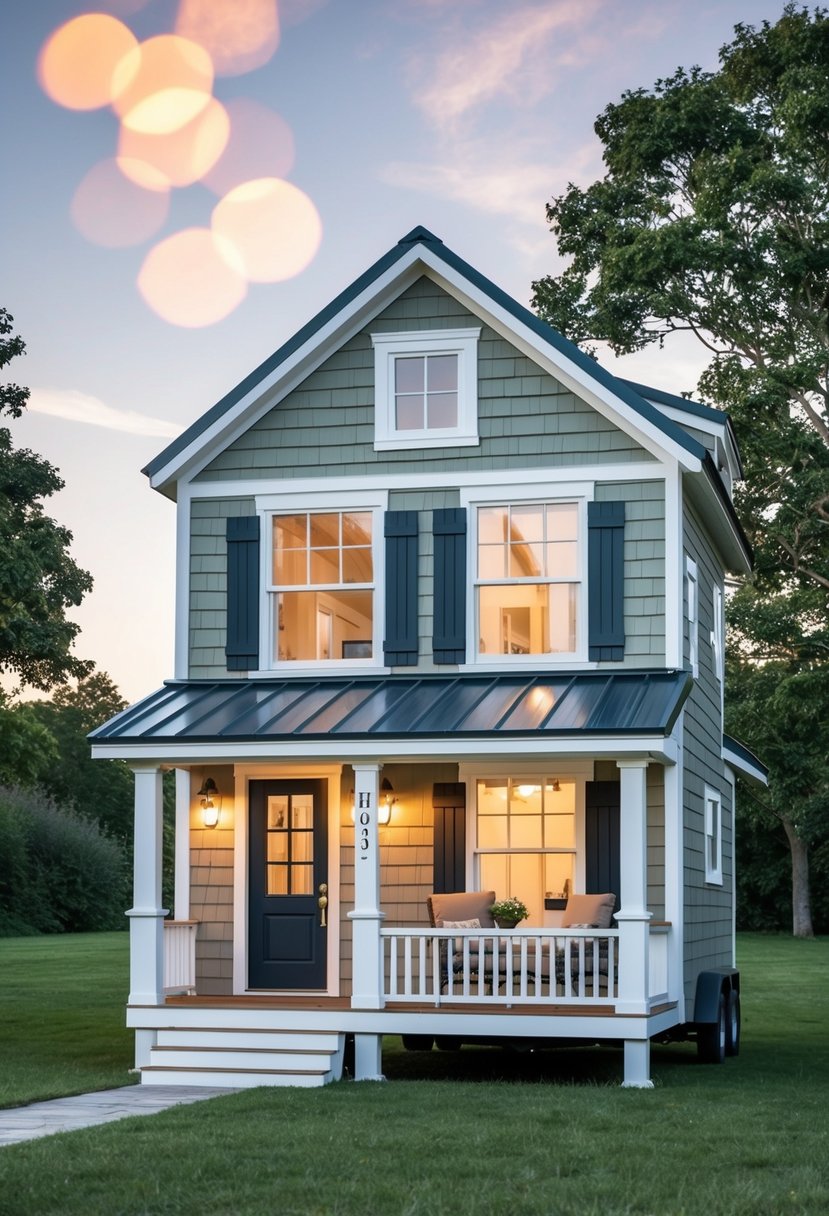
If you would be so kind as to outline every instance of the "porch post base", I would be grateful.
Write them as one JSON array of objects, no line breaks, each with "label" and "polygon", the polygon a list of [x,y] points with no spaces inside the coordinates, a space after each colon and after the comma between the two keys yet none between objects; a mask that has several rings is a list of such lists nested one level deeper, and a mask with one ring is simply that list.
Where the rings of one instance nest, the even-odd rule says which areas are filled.
[{"label": "porch post base", "polygon": [[653,1088],[653,1082],[650,1078],[650,1042],[647,1038],[643,1040],[624,1040],[624,1078],[622,1084],[622,1088]]},{"label": "porch post base", "polygon": [[164,919],[167,913],[166,909],[155,907],[133,907],[125,913],[129,919],[130,943],[130,990],[127,1003],[134,1005],[162,1006],[165,1002],[164,989]]},{"label": "porch post base", "polygon": [[385,1081],[382,1072],[382,1036],[375,1034],[355,1033],[355,1081]]}]

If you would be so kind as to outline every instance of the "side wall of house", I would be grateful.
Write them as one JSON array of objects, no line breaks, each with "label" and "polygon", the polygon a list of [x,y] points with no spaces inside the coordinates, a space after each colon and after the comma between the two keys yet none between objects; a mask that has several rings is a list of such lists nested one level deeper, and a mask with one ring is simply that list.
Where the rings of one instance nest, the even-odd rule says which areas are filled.
[{"label": "side wall of house", "polygon": [[[721,684],[716,676],[711,635],[713,627],[713,586],[723,587],[724,571],[711,540],[694,509],[686,504],[684,515],[684,550],[697,563],[698,587],[698,678],[683,711],[684,731],[683,834],[684,856],[684,967],[687,1008],[692,1009],[698,972],[710,967],[732,964],[733,840],[733,814],[731,789],[722,758]],[[707,785],[722,797],[722,885],[705,882],[705,816],[704,793]],[[687,599],[684,604],[685,626],[685,662],[690,666]]]}]

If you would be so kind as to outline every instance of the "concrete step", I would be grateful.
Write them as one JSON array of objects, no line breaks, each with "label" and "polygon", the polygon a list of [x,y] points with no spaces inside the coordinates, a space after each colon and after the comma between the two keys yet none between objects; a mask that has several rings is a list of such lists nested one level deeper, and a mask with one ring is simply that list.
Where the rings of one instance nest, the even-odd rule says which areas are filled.
[{"label": "concrete step", "polygon": [[260,1071],[246,1071],[230,1069],[170,1068],[147,1065],[141,1071],[142,1083],[147,1085],[200,1086],[235,1089],[262,1086],[301,1087],[321,1087],[331,1079],[330,1074],[323,1070],[317,1073],[272,1070]]},{"label": "concrete step", "polygon": [[339,1050],[339,1035],[335,1032],[313,1032],[269,1030],[258,1030],[186,1027],[159,1028],[157,1039],[158,1047],[169,1047],[183,1045],[190,1047],[221,1048],[260,1048],[266,1050],[317,1050],[335,1053]]},{"label": "concrete step", "polygon": [[180,1044],[175,1046],[157,1046],[150,1050],[150,1065],[159,1067],[208,1068],[254,1070],[330,1071],[332,1053],[324,1051],[302,1050],[264,1050],[256,1048],[231,1046],[203,1047]]}]

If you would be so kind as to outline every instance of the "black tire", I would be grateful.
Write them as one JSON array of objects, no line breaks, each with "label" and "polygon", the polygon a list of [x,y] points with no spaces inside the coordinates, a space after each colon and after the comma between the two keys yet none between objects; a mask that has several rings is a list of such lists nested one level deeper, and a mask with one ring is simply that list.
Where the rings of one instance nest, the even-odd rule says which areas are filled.
[{"label": "black tire", "polygon": [[717,1020],[713,1023],[699,1025],[697,1033],[697,1040],[698,1058],[702,1063],[720,1064],[724,1062],[726,1054],[727,1031],[726,1000],[725,994],[721,992],[719,999]]},{"label": "black tire", "polygon": [[462,1045],[462,1040],[454,1036],[437,1036],[435,1039],[435,1045],[439,1051],[459,1051]]},{"label": "black tire", "polygon": [[726,1036],[725,1055],[731,1057],[738,1057],[740,1049],[741,1025],[740,996],[737,989],[732,988],[729,993],[726,1004]]},{"label": "black tire", "polygon": [[402,1043],[405,1050],[411,1052],[428,1052],[432,1050],[433,1042],[434,1041],[432,1036],[416,1034],[404,1034],[402,1037]]}]

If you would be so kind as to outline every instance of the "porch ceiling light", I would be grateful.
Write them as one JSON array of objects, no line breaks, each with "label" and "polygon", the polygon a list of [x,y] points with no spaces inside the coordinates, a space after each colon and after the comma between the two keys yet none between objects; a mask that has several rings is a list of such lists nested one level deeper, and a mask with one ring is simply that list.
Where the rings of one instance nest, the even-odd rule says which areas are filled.
[{"label": "porch ceiling light", "polygon": [[221,807],[221,796],[214,780],[210,777],[206,777],[196,795],[201,799],[202,820],[205,828],[214,828],[218,826]]}]

